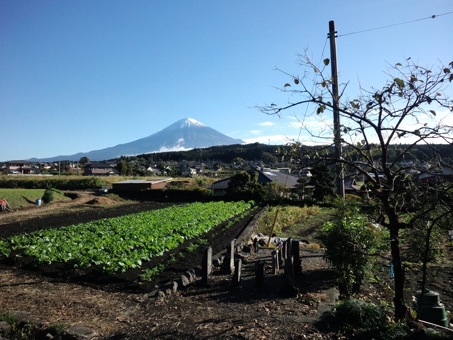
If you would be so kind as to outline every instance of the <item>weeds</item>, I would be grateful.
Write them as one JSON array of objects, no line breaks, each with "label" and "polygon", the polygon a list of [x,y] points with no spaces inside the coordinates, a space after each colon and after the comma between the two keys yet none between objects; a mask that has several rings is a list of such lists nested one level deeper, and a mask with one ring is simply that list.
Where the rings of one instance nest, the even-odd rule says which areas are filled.
[{"label": "weeds", "polygon": [[153,281],[155,277],[159,275],[160,273],[164,271],[165,267],[165,265],[163,264],[159,264],[152,268],[145,269],[139,276],[139,279],[143,281]]},{"label": "weeds", "polygon": [[257,231],[265,234],[269,234],[274,223],[275,216],[277,215],[277,219],[275,220],[274,233],[281,236],[292,226],[301,223],[305,223],[310,218],[323,215],[327,213],[328,209],[323,209],[317,206],[304,207],[292,206],[279,206],[275,207],[269,207],[265,213],[260,218],[257,223]]}]

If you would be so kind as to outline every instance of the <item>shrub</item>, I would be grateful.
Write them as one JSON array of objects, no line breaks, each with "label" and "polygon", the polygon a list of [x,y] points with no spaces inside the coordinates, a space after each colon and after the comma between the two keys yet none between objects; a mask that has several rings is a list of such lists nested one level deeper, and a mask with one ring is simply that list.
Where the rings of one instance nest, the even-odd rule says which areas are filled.
[{"label": "shrub", "polygon": [[350,213],[343,218],[339,218],[333,222],[325,222],[319,237],[319,238],[326,248],[326,256],[328,261],[332,264],[339,274],[339,283],[340,295],[343,297],[348,297],[353,293],[358,293],[367,270],[370,263],[369,258],[370,252],[378,246],[378,237],[380,233],[379,229],[367,222],[366,217],[361,215],[357,211],[354,213]]},{"label": "shrub", "polygon": [[[407,324],[398,322],[389,322],[387,316],[383,307],[370,302],[354,299],[346,299],[337,304],[333,312],[326,321],[335,329],[346,335],[348,339],[384,339],[388,340],[411,339],[451,339],[450,334],[443,334],[435,330],[427,328],[417,328],[411,329]],[[319,323],[318,327],[323,325]]]},{"label": "shrub", "polygon": [[93,189],[97,187],[110,184],[106,178],[90,177],[81,177],[69,178],[65,176],[64,178],[59,176],[47,178],[4,178],[7,176],[0,178],[0,187],[5,188],[13,188],[36,189],[44,189],[50,187],[61,190],[82,190]]},{"label": "shrub", "polygon": [[43,203],[49,203],[53,201],[54,199],[54,193],[52,189],[46,189],[42,197],[42,198]]},{"label": "shrub", "polygon": [[335,308],[334,313],[335,323],[344,331],[358,333],[377,333],[386,329],[387,325],[387,320],[385,312],[383,308],[372,303],[354,299],[347,299],[340,302]]}]

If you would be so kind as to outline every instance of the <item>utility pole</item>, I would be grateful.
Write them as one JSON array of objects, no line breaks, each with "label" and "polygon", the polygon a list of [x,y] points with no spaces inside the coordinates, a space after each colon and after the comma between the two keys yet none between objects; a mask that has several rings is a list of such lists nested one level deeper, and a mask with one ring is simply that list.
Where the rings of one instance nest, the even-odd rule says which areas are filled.
[{"label": "utility pole", "polygon": [[334,21],[329,21],[329,31],[328,36],[330,40],[331,67],[332,81],[333,112],[334,128],[334,143],[335,147],[336,169],[336,191],[339,196],[344,198],[345,193],[344,188],[343,163],[341,161],[342,157],[341,138],[341,129],[340,122],[339,101],[338,76],[337,67],[336,44],[336,34]]}]

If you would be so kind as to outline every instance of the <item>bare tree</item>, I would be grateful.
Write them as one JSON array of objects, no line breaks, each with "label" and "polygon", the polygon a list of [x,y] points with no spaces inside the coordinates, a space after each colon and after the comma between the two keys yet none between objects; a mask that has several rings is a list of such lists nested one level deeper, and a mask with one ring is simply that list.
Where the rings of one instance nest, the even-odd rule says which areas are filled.
[{"label": "bare tree", "polygon": [[[404,298],[404,270],[401,258],[399,233],[401,229],[410,228],[418,221],[429,216],[442,205],[442,215],[452,214],[452,201],[438,200],[441,191],[451,192],[451,186],[446,183],[419,183],[417,174],[448,166],[438,155],[435,148],[440,143],[448,144],[453,149],[453,104],[446,94],[448,87],[453,79],[453,61],[447,66],[441,65],[435,70],[418,66],[409,59],[403,65],[399,63],[388,68],[388,82],[380,89],[362,90],[359,97],[346,101],[344,93],[346,85],[342,86],[340,103],[342,158],[336,159],[332,152],[318,153],[317,158],[342,164],[346,172],[360,174],[364,181],[371,198],[368,203],[372,207],[374,219],[388,229],[390,234],[390,247],[395,276],[394,285],[394,312],[397,319],[404,319],[407,309]],[[291,80],[280,89],[299,100],[282,105],[272,104],[258,108],[264,113],[272,115],[281,115],[285,111],[303,105],[308,105],[313,109],[299,118],[303,122],[311,115],[322,116],[333,109],[332,98],[332,80],[324,74],[329,61],[325,58],[323,67],[318,68],[307,57],[303,57],[300,62],[306,72],[302,77],[286,74]],[[329,150],[333,144],[333,131],[315,131],[307,128],[309,135],[324,145],[324,150]],[[422,145],[432,148],[432,152],[423,159],[414,160],[413,155]],[[401,144],[396,155],[393,148],[397,144]],[[402,162],[412,158],[412,164]],[[326,144],[326,140],[331,140],[332,144]]]}]

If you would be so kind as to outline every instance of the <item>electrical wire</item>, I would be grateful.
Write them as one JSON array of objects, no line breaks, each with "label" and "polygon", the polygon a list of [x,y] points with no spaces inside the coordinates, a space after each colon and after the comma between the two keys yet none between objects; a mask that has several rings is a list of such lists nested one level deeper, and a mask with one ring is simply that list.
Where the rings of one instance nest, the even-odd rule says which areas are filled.
[{"label": "electrical wire", "polygon": [[378,27],[367,29],[362,30],[348,33],[338,35],[337,37],[341,37],[356,34],[372,31],[377,30],[388,28],[392,27],[411,23],[430,19],[434,19],[438,17],[453,14],[453,11],[449,11],[451,12],[448,12],[436,15],[431,15],[431,16],[413,20],[397,23]]}]

